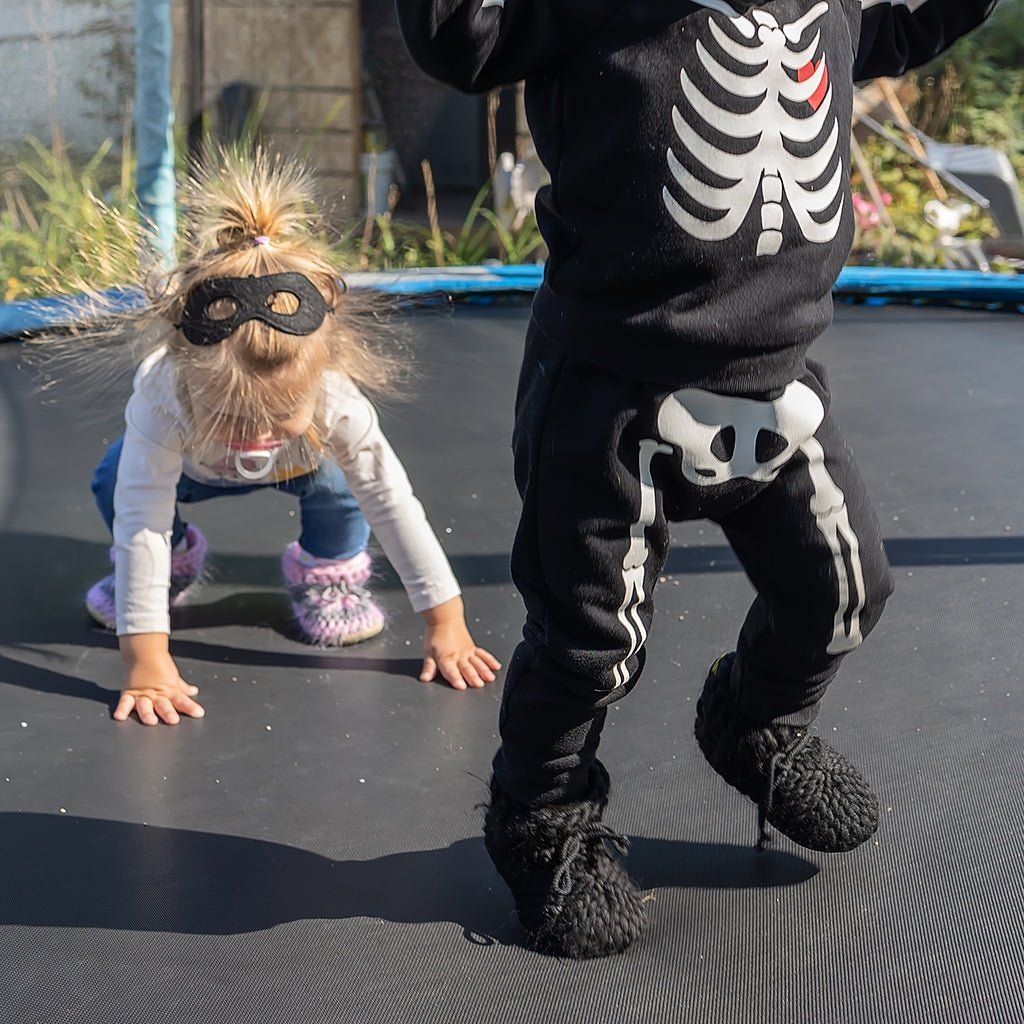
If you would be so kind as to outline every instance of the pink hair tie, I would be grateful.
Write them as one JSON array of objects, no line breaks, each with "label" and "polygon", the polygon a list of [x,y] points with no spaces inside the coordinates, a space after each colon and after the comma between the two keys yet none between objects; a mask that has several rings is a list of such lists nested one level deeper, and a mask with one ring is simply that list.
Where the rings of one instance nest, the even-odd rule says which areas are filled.
[{"label": "pink hair tie", "polygon": [[252,242],[252,246],[255,247],[263,245],[270,245],[270,237],[263,235],[254,237]]}]

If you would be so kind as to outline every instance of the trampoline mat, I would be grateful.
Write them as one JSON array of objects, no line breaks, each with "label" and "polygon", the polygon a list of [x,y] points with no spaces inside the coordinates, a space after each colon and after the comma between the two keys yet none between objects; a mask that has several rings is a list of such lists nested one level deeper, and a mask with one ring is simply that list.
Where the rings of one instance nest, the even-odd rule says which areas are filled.
[{"label": "trampoline mat", "polygon": [[[0,347],[0,550],[5,578],[0,607],[0,1021],[152,1024],[444,1022],[483,1024],[924,1024],[1022,1021],[1024,777],[1020,599],[1024,557],[1021,397],[1024,357],[1019,317],[927,309],[839,307],[835,326],[814,351],[829,367],[835,409],[879,511],[898,589],[872,638],[847,660],[818,721],[821,734],[864,767],[883,800],[878,839],[847,856],[814,855],[779,837],[766,854],[755,851],[755,811],[704,764],[691,735],[695,700],[709,662],[732,644],[752,591],[717,529],[702,523],[675,528],[641,684],[610,712],[601,752],[614,780],[607,822],[632,836],[631,869],[652,900],[644,939],[619,958],[575,964],[524,949],[508,895],[491,867],[479,835],[500,690],[465,692],[416,682],[421,628],[392,575],[378,582],[391,622],[381,638],[334,654],[306,648],[287,637],[287,599],[277,586],[279,552],[296,533],[296,506],[277,493],[199,505],[190,514],[210,537],[215,572],[196,604],[177,613],[172,649],[185,675],[202,686],[207,719],[151,729],[109,718],[120,680],[116,642],[87,623],[81,600],[87,586],[107,570],[107,538],[88,491],[91,469],[117,430],[118,403],[46,402],[34,394],[15,345]],[[522,609],[506,565],[517,514],[509,448],[512,400],[527,311],[491,306],[416,316],[423,374],[417,403],[384,407],[383,420],[464,586],[476,637],[506,661],[521,631]]]}]

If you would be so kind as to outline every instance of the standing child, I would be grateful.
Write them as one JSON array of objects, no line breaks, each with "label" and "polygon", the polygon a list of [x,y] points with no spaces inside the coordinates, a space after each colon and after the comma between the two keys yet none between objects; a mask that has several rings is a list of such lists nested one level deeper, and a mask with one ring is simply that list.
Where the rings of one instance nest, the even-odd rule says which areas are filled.
[{"label": "standing child", "polygon": [[831,290],[854,236],[848,170],[853,81],[900,73],[933,57],[988,16],[995,0],[661,0],[397,0],[400,20],[411,53],[427,72],[466,91],[480,91],[525,78],[527,118],[552,183],[537,198],[537,217],[551,254],[533,310],[518,393],[513,447],[523,510],[513,552],[514,578],[525,599],[528,622],[507,674],[485,835],[489,853],[514,895],[520,920],[537,948],[579,958],[621,951],[641,933],[645,915],[638,891],[609,847],[623,844],[601,821],[610,781],[596,755],[607,706],[630,691],[642,672],[654,588],[669,549],[668,522],[705,518],[720,524],[758,592],[732,652],[714,662],[698,704],[695,731],[700,748],[720,776],[759,805],[762,820],[815,851],[849,851],[875,833],[878,801],[856,768],[808,732],[842,657],[858,646],[877,621],[892,587],[878,526],[853,459],[829,412],[828,380],[806,350],[831,322]]},{"label": "standing child", "polygon": [[113,717],[123,721],[134,711],[145,724],[178,723],[180,714],[202,716],[196,688],[183,681],[169,653],[169,606],[180,604],[202,574],[208,544],[198,528],[181,520],[177,505],[271,487],[300,498],[301,536],[283,552],[283,570],[299,632],[308,643],[335,647],[364,640],[382,631],[385,617],[366,587],[372,568],[366,548],[372,528],[426,626],[422,680],[431,681],[440,673],[455,689],[492,683],[498,662],[474,643],[466,627],[459,587],[402,466],[381,431],[375,410],[360,389],[386,392],[394,364],[363,341],[360,300],[346,294],[326,249],[318,240],[308,175],[294,165],[259,154],[253,159],[226,155],[194,182],[186,203],[193,220],[186,258],[143,312],[118,322],[117,333],[138,336],[150,350],[136,373],[123,436],[111,446],[95,472],[92,491],[113,537],[114,572],[90,588],[86,604],[94,619],[117,632],[125,666],[124,689]]}]

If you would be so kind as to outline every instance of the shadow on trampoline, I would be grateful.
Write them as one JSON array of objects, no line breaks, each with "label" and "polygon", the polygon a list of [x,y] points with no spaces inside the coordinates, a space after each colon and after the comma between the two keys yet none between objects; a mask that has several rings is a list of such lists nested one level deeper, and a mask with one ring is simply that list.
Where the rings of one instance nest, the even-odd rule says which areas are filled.
[{"label": "shadow on trampoline", "polygon": [[[367,917],[409,924],[452,922],[475,944],[517,944],[522,940],[506,892],[491,867],[481,838],[462,839],[445,848],[390,854],[366,861],[337,861],[303,849],[265,840],[75,816],[0,812],[0,868],[5,882],[0,898],[0,925],[208,934],[235,934],[261,931],[296,920]],[[688,888],[739,889],[793,886],[816,876],[818,866],[794,854],[732,845],[637,837],[631,840],[630,870],[643,889]]]},{"label": "shadow on trampoline", "polygon": [[[63,664],[78,666],[82,659],[35,647],[57,643],[88,649],[116,649],[116,637],[91,622],[82,604],[88,583],[109,569],[107,545],[52,535],[6,532],[0,535],[0,557],[11,578],[22,582],[16,595],[12,588],[0,605],[0,682],[44,693],[96,701],[114,708],[120,693],[60,669]],[[201,591],[197,603],[172,612],[172,651],[177,657],[217,664],[358,674],[370,672],[402,677],[416,682],[422,663],[421,658],[373,656],[374,641],[363,645],[355,656],[346,651],[314,648],[296,639],[287,595],[282,591],[244,591],[202,604]],[[209,643],[181,635],[184,630],[232,626],[266,627],[296,643],[293,650],[277,650]],[[279,569],[274,557],[238,559],[247,566],[262,562],[267,570],[261,582],[274,585]]]},{"label": "shadow on trampoline", "polygon": [[[67,537],[27,532],[4,531],[0,536],[0,556],[11,579],[39,580],[52,600],[53,587],[73,572],[73,585],[83,592],[95,576],[109,570],[108,545]],[[889,538],[884,543],[890,562],[897,567],[974,564],[1024,564],[1024,535],[1006,534],[995,536],[950,536]],[[196,604],[188,607],[195,619],[182,618],[181,625],[239,625],[280,623],[287,615],[287,600],[282,592],[239,593],[213,605]],[[273,587],[280,586],[280,566],[277,554],[257,555],[219,554],[212,552],[210,581],[252,586]],[[671,547],[664,569],[665,573],[690,574],[740,571],[739,563],[726,543]],[[511,584],[508,552],[449,554],[455,574],[466,586]],[[395,590],[402,588],[398,578],[381,558],[374,589]],[[268,621],[255,624],[252,619],[262,617]],[[48,573],[40,573],[40,566],[47,567]]]},{"label": "shadow on trampoline", "polygon": [[[341,655],[334,657],[303,657],[284,652],[262,651],[176,639],[172,641],[172,653],[178,657],[239,666],[292,668],[352,673],[372,673],[394,675],[424,686],[417,679],[422,663],[422,659],[356,657]],[[0,684],[19,687],[41,693],[97,702],[106,705],[112,713],[120,696],[120,691],[56,669],[0,654]],[[96,630],[96,645],[113,649],[116,643],[113,637]],[[448,687],[442,678],[430,685]]]},{"label": "shadow on trampoline", "polygon": [[0,683],[24,688],[42,693],[94,701],[105,704],[112,714],[120,696],[120,690],[103,687],[96,683],[46,667],[0,655]]},{"label": "shadow on trampoline", "polygon": [[[417,658],[373,657],[371,640],[356,657],[347,652],[313,649],[296,639],[284,590],[240,591],[204,604],[200,593],[196,603],[174,610],[172,648],[177,657],[218,664],[353,673],[379,673],[415,680],[421,664]],[[23,587],[0,605],[0,644],[9,655],[20,650],[31,651],[33,644],[70,643],[86,648],[115,648],[116,639],[90,623],[81,602],[89,582],[109,567],[106,544],[59,536],[8,531],[0,534],[0,557],[11,579],[23,581]],[[1024,563],[1024,536],[896,538],[885,541],[889,559],[895,567],[982,565],[1014,565]],[[0,654],[0,683],[116,706],[118,692],[55,668]],[[731,549],[723,543],[671,548],[664,571],[668,574],[723,573],[742,571]],[[229,626],[264,627],[296,643],[293,650],[272,650],[210,643],[181,635],[183,631]],[[274,586],[280,577],[276,556],[228,555],[214,558],[214,579],[240,584]],[[455,572],[467,586],[511,583],[507,555],[498,553],[452,555]],[[399,587],[397,579],[386,566],[376,586],[385,591]]]}]

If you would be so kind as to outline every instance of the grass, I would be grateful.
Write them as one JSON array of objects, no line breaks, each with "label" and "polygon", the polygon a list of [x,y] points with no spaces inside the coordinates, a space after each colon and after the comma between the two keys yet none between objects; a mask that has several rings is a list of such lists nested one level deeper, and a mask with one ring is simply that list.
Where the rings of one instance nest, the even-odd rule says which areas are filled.
[{"label": "grass", "polygon": [[132,198],[133,164],[129,146],[115,154],[113,140],[106,141],[96,152],[81,160],[70,149],[49,147],[30,137],[21,151],[0,172],[0,294],[5,302],[62,291],[61,282],[87,279],[100,287],[118,284],[135,277],[138,267],[136,254],[137,218]]},{"label": "grass", "polygon": [[[110,139],[92,153],[83,156],[57,142],[49,146],[29,137],[18,152],[0,168],[0,302],[29,299],[71,291],[82,280],[99,289],[137,280],[140,230],[133,194],[134,160],[127,140],[118,149]],[[490,186],[479,190],[459,231],[441,231],[434,204],[429,206],[430,226],[405,223],[393,216],[398,193],[392,193],[389,211],[357,223],[335,240],[334,247],[340,266],[353,271],[389,270],[476,265],[492,260],[515,265],[543,258],[544,244],[532,215],[512,229],[488,206]],[[864,147],[880,187],[894,198],[890,212],[896,231],[876,231],[860,236],[851,261],[910,266],[936,266],[942,261],[934,242],[936,233],[924,220],[920,210],[930,194],[922,170],[884,141],[872,138]],[[977,216],[966,222],[962,237],[985,237],[993,231],[986,217]],[[428,202],[433,199],[427,166]]]},{"label": "grass", "polygon": [[[0,169],[0,300],[7,302],[64,293],[83,280],[100,289],[136,280],[139,272],[138,243],[141,233],[133,195],[134,163],[128,144],[116,151],[110,139],[95,152],[83,158],[67,147],[49,147],[31,137],[17,156]],[[494,258],[506,263],[524,263],[539,256],[544,245],[532,215],[514,230],[507,227],[487,205],[489,186],[480,189],[458,233],[401,222],[388,212],[355,225],[332,244],[341,266],[350,270],[396,270],[427,267],[476,265]]]}]

